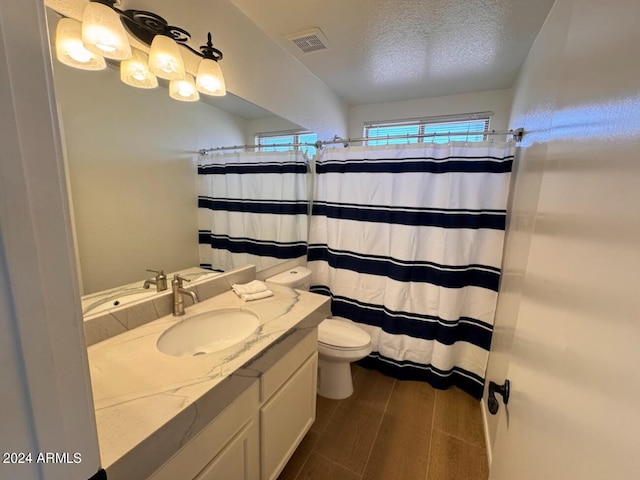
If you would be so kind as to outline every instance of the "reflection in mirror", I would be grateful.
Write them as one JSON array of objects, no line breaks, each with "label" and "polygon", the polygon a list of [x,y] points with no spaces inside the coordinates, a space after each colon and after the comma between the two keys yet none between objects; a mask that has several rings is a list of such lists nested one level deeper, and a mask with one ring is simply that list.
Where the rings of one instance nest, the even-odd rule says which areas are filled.
[{"label": "reflection in mirror", "polygon": [[[159,292],[154,288],[145,288],[143,282],[135,282],[130,284],[121,286],[87,295],[82,296],[82,312],[84,316],[98,314],[126,304],[153,297]],[[195,284],[219,275],[219,273],[197,267],[193,267],[177,272],[172,272],[167,275],[169,285],[174,273],[178,273],[183,278]],[[165,291],[170,290],[169,286]]]},{"label": "reflection in mirror", "polygon": [[285,260],[305,259],[307,248],[308,211],[309,205],[307,189],[308,163],[306,155],[300,150],[286,151],[222,153],[200,157],[198,165],[200,266],[225,270],[236,268],[248,263],[255,265],[259,272],[275,266]]},{"label": "reflection in mirror", "polygon": [[[125,285],[142,283],[149,275],[147,269],[162,269],[166,272],[180,271],[199,264],[197,190],[197,151],[204,148],[253,143],[254,133],[298,127],[265,110],[230,94],[225,97],[203,97],[203,102],[185,103],[171,100],[165,87],[145,90],[131,87],[120,82],[118,70],[110,68],[100,71],[82,71],[68,67],[53,59],[56,98],[68,172],[68,182],[82,292],[86,295]],[[49,29],[53,34],[59,15],[48,10]]]}]

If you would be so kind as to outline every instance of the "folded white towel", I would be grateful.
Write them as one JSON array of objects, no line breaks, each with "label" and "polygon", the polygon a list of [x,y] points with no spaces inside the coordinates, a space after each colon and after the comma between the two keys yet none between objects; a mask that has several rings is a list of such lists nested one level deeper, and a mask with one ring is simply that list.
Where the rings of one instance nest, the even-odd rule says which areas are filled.
[{"label": "folded white towel", "polygon": [[269,297],[273,296],[273,292],[271,290],[267,289],[266,291],[255,293],[247,294],[243,294],[239,296],[245,301],[251,301]]},{"label": "folded white towel", "polygon": [[273,292],[267,288],[267,287],[262,281],[255,280],[245,284],[233,284],[232,287],[235,293],[239,296],[245,301],[249,301],[256,300],[273,296]]},{"label": "folded white towel", "polygon": [[245,284],[233,284],[232,287],[235,292],[239,295],[246,294],[250,294],[262,292],[268,290],[267,286],[262,282],[258,280],[254,280],[250,282]]}]

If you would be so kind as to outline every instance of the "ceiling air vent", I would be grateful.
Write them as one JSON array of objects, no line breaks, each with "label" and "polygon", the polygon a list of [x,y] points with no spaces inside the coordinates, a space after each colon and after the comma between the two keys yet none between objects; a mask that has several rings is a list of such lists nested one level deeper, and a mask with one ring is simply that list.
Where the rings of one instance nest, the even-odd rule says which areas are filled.
[{"label": "ceiling air vent", "polygon": [[285,38],[292,42],[304,53],[327,49],[328,43],[327,38],[319,28],[312,29],[285,36]]}]

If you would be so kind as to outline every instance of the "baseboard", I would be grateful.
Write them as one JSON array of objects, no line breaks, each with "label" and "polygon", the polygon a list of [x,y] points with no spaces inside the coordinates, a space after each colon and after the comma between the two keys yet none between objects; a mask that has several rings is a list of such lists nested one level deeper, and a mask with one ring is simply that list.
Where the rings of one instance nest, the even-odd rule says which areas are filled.
[{"label": "baseboard", "polygon": [[480,403],[482,415],[484,435],[485,439],[486,449],[487,458],[489,467],[490,469],[492,462],[492,445],[490,441],[490,438],[488,424],[488,415],[486,402],[482,401]]}]

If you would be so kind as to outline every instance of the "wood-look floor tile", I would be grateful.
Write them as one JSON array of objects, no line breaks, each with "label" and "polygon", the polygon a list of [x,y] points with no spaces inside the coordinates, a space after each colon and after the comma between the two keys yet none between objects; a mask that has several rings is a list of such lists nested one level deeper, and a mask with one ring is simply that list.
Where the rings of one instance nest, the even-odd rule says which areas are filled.
[{"label": "wood-look floor tile", "polygon": [[316,418],[311,428],[314,431],[320,434],[324,431],[332,416],[341,401],[329,399],[320,396],[316,396]]},{"label": "wood-look floor tile", "polygon": [[360,480],[360,476],[350,471],[330,460],[316,453],[312,453],[297,478],[297,480]]},{"label": "wood-look floor tile", "polygon": [[376,371],[363,369],[354,380],[354,392],[352,396],[340,402],[316,445],[315,451],[321,455],[360,475],[364,469],[383,417],[395,380]]},{"label": "wood-look floor tile", "polygon": [[434,428],[480,447],[485,446],[482,418],[479,401],[457,388],[450,388],[446,390],[437,390],[436,394],[434,424]]},{"label": "wood-look floor tile", "polygon": [[427,480],[488,480],[488,468],[486,454],[484,449],[437,430],[433,431],[430,460]]},{"label": "wood-look floor tile", "polygon": [[277,480],[295,480],[298,475],[311,454],[314,447],[320,435],[312,430],[310,430],[306,435],[296,450],[279,476]]},{"label": "wood-look floor tile", "polygon": [[423,382],[403,381],[396,381],[383,420],[363,476],[363,480],[389,480],[426,479],[435,396],[435,391],[431,386]]}]

